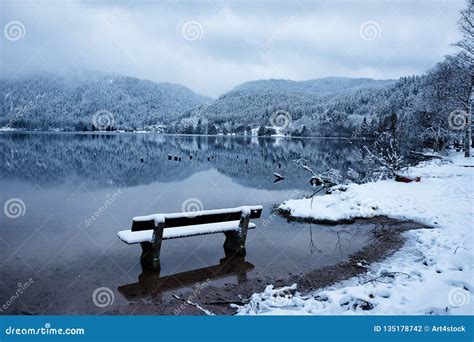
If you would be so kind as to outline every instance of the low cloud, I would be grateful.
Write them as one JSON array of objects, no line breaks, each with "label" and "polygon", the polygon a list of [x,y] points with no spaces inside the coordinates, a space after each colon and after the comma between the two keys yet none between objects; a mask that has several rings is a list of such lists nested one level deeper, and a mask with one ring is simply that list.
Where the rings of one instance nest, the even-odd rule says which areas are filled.
[{"label": "low cloud", "polygon": [[[465,1],[348,1],[250,2],[245,1],[185,2],[107,1],[44,1],[22,2],[8,0],[2,2],[1,21],[4,26],[13,21],[20,21],[25,27],[24,37],[17,40],[8,40],[5,31],[1,39],[1,73],[7,77],[20,77],[36,71],[59,72],[71,69],[90,69],[123,74],[160,82],[181,83],[202,94],[216,96],[245,81],[266,78],[309,79],[327,76],[341,76],[391,78],[424,72],[455,49],[449,45],[458,39],[456,23],[459,10],[465,6]],[[361,27],[365,23],[370,30],[362,32]]]}]

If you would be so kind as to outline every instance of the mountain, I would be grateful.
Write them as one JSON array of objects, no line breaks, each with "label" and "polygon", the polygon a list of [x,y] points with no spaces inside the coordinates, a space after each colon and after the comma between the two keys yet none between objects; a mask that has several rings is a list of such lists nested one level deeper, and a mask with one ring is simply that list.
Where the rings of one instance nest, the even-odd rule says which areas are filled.
[{"label": "mountain", "polygon": [[156,83],[146,80],[112,74],[107,74],[88,71],[80,71],[61,76],[42,74],[14,80],[0,80],[0,92],[2,100],[0,104],[0,126],[7,126],[13,128],[21,128],[45,130],[55,128],[63,130],[89,130],[93,128],[93,118],[95,113],[107,113],[105,119],[113,123],[113,127],[117,129],[141,129],[145,126],[163,124],[180,119],[184,113],[210,100],[209,98],[196,94],[189,89],[181,85],[169,83]]},{"label": "mountain", "polygon": [[250,81],[237,86],[231,91],[223,96],[246,92],[250,93],[254,92],[265,93],[295,93],[299,94],[324,95],[338,94],[347,91],[352,91],[360,89],[379,88],[389,84],[393,84],[394,80],[376,80],[368,78],[325,77],[325,78],[302,81],[297,81],[277,79]]},{"label": "mountain", "polygon": [[[320,79],[301,81],[296,81],[276,79],[246,82],[236,87],[232,90],[222,95],[215,102],[197,108],[189,112],[181,122],[181,126],[185,127],[194,126],[199,118],[204,119],[221,128],[224,124],[227,131],[239,131],[260,126],[273,126],[272,116],[276,112],[281,111],[290,117],[289,131],[299,129],[307,120],[314,120],[316,115],[326,113],[331,106],[342,101],[353,101],[356,97],[371,96],[375,93],[382,92],[394,85],[398,81],[392,80],[377,80],[365,78],[354,78],[330,77]],[[348,110],[347,115],[353,114]]]},{"label": "mountain", "polygon": [[[384,123],[379,120],[394,112],[405,113],[408,107],[413,107],[417,92],[422,86],[417,78],[402,78],[398,80],[377,80],[366,78],[353,78],[333,77],[303,81],[296,81],[276,79],[252,81],[241,84],[214,100],[196,94],[184,86],[168,83],[155,83],[130,77],[86,71],[80,71],[58,76],[43,74],[15,80],[0,80],[0,127],[40,130],[82,131],[109,128],[128,130],[152,129],[155,125],[164,125],[168,133],[224,133],[229,132],[240,134],[257,127],[275,126],[280,133],[295,135],[348,136],[361,127],[367,132],[358,132],[362,136]],[[275,120],[275,113],[280,113],[283,121]],[[271,134],[276,132],[266,128],[264,134]]]}]

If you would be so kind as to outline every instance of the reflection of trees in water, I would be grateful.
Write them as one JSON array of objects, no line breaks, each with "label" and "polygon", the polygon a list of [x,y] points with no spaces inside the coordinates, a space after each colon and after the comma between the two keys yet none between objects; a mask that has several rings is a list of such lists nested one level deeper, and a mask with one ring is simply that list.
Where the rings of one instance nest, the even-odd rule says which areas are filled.
[{"label": "reflection of trees in water", "polygon": [[0,154],[3,161],[0,167],[0,172],[6,177],[25,178],[41,184],[66,183],[82,182],[87,179],[99,186],[113,185],[117,186],[136,185],[150,183],[156,180],[173,179],[179,174],[184,178],[193,174],[195,170],[180,168],[176,164],[164,167],[163,160],[168,150],[173,150],[173,146],[168,146],[156,139],[144,139],[140,136],[134,135],[102,135],[36,134],[31,136],[24,134],[16,135],[1,135],[0,140]]},{"label": "reflection of trees in water", "polygon": [[316,252],[318,253],[322,253],[322,251],[319,247],[318,243],[317,242],[315,243],[312,232],[312,225],[309,226],[310,240],[310,254],[312,254]]},{"label": "reflection of trees in water", "polygon": [[[18,134],[1,134],[0,139],[0,153],[1,157],[0,172],[3,178],[7,177],[28,179],[41,184],[84,182],[85,178],[99,186],[130,186],[150,183],[155,181],[168,182],[182,180],[197,172],[213,168],[243,185],[256,188],[275,189],[308,188],[307,177],[303,170],[295,166],[292,160],[301,157],[310,161],[314,169],[324,171],[330,167],[346,172],[349,167],[361,172],[359,165],[360,156],[355,147],[342,140],[304,139],[289,139],[191,136],[181,137],[146,134]],[[273,183],[273,171],[286,175],[286,180],[275,186]],[[173,160],[175,155],[181,157],[181,162]],[[168,155],[172,155],[172,160],[168,160]]]},{"label": "reflection of trees in water", "polygon": [[373,241],[373,234],[372,233],[373,229],[371,225],[372,224],[362,223],[363,224],[355,223],[345,225],[325,226],[318,226],[318,232],[324,231],[332,234],[336,234],[336,240],[334,245],[334,249],[343,257],[348,256],[347,252],[354,249],[353,244],[360,245],[364,245],[372,241]]}]

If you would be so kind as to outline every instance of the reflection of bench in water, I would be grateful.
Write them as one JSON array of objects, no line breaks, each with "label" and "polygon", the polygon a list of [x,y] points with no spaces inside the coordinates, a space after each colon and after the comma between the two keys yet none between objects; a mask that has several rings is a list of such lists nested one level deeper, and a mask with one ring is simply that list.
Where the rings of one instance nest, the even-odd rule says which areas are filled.
[{"label": "reflection of bench in water", "polygon": [[243,282],[247,280],[247,272],[255,267],[252,264],[245,261],[243,256],[236,256],[230,257],[228,256],[219,260],[219,264],[212,266],[166,276],[160,277],[158,272],[149,271],[144,269],[142,274],[138,277],[138,282],[118,287],[118,291],[128,300],[134,300],[149,296],[157,297],[164,292],[185,287],[192,287],[209,280],[215,280],[229,276],[236,275],[239,283]]},{"label": "reflection of bench in water", "polygon": [[246,256],[245,245],[248,228],[249,229],[255,228],[255,224],[249,222],[250,219],[261,217],[262,206],[245,206],[236,208],[167,214],[158,214],[133,218],[132,229],[118,232],[118,237],[127,244],[133,244],[140,243],[142,248],[142,253],[141,260],[144,265],[155,270],[160,270],[160,256],[161,244],[163,240],[192,236],[220,233],[224,233],[226,237],[224,248],[226,256],[239,255]]}]

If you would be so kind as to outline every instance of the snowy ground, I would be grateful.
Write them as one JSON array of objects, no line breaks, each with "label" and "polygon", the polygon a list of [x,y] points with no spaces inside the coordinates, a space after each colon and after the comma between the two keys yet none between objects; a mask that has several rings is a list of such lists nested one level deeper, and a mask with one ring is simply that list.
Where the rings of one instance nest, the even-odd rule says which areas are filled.
[{"label": "snowy ground", "polygon": [[349,191],[315,198],[311,206],[310,200],[306,199],[288,201],[281,205],[282,209],[290,210],[293,216],[314,218],[324,220],[335,220],[384,215],[394,218],[411,219],[434,227],[434,229],[423,229],[406,232],[407,241],[403,248],[382,262],[367,266],[367,273],[360,277],[354,278],[305,296],[298,293],[296,284],[282,289],[274,289],[270,284],[263,293],[254,294],[247,305],[238,307],[238,314],[298,314],[456,314],[474,314],[473,239],[474,217],[474,168],[465,166],[474,166],[473,158],[465,158],[459,153],[442,160],[426,162],[410,169],[410,173],[423,177],[419,183],[402,183],[388,180],[360,185],[350,185]]}]

